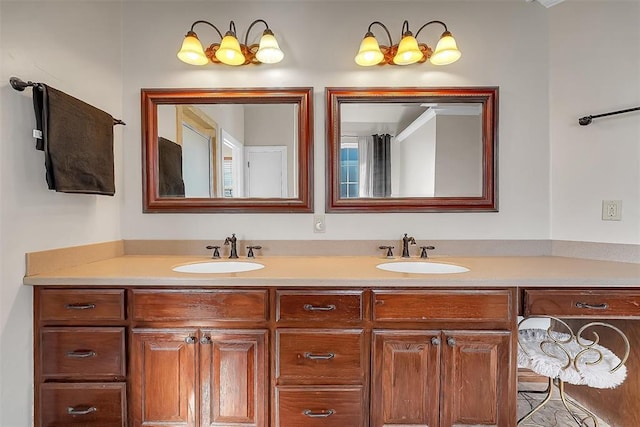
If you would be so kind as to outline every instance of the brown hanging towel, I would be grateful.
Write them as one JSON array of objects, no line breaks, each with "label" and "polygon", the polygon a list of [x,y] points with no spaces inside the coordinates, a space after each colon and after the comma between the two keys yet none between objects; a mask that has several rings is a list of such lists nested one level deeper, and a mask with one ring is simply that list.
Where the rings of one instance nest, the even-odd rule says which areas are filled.
[{"label": "brown hanging towel", "polygon": [[182,146],[172,141],[162,137],[158,137],[158,179],[159,195],[162,197],[185,197],[185,189],[183,177],[182,161]]},{"label": "brown hanging towel", "polygon": [[108,195],[113,196],[115,192],[114,172],[113,135],[114,118],[107,113],[45,84],[38,84],[42,90],[33,89],[33,98],[37,127],[42,133],[41,141],[37,141],[36,148],[45,152],[46,179],[49,189],[60,192]]}]

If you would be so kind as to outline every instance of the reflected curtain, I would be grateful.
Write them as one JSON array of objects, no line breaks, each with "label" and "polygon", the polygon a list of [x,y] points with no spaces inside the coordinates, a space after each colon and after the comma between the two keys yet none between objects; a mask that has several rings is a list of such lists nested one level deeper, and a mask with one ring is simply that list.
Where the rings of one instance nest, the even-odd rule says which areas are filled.
[{"label": "reflected curtain", "polygon": [[391,158],[390,154],[391,144],[391,136],[388,134],[378,134],[366,137],[361,137],[358,139],[359,171],[359,197],[389,197],[391,194]]}]

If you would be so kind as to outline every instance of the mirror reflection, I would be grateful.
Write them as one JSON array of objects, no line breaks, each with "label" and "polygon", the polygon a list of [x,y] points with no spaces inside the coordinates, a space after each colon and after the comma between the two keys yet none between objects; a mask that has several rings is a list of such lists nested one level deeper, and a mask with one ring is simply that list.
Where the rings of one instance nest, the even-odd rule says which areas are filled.
[{"label": "mirror reflection", "polygon": [[313,154],[312,87],[301,88],[141,89],[143,140],[143,212],[173,213],[178,212],[239,212],[254,213],[277,212],[311,212],[313,208]]},{"label": "mirror reflection", "polygon": [[462,88],[327,88],[327,212],[356,212],[497,211],[497,206],[497,103],[498,87],[466,87]]},{"label": "mirror reflection", "polygon": [[298,147],[296,123],[298,115],[298,106],[294,104],[179,104],[158,106],[159,197],[215,198],[297,198],[298,189],[296,180]]},{"label": "mirror reflection", "polygon": [[482,196],[482,105],[478,103],[410,103],[368,103],[346,104],[341,107],[340,164],[340,198]]}]

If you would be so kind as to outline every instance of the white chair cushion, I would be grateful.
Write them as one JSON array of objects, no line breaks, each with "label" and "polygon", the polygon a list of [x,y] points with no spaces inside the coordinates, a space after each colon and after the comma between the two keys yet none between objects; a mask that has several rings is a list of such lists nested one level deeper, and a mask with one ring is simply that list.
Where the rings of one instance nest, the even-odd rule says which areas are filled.
[{"label": "white chair cushion", "polygon": [[[585,346],[581,346],[573,339],[567,343],[555,344],[547,334],[547,330],[539,329],[523,329],[519,331],[518,367],[530,369],[537,374],[553,378],[558,378],[567,383],[578,385],[585,385],[596,388],[615,388],[625,380],[627,373],[626,366],[622,366],[615,371],[611,372],[620,362],[619,358],[608,349],[598,344],[591,347],[602,354],[603,360],[599,363],[591,365],[589,364],[597,361],[600,356],[596,351],[585,352],[578,360],[577,365],[578,369],[574,366],[573,361],[578,353],[584,350]],[[562,341],[569,340],[570,335],[551,331],[555,340]],[[568,352],[571,358],[571,365],[565,368],[568,362],[567,354],[561,350],[560,345]],[[592,344],[592,342],[581,337],[580,342],[584,344]],[[544,345],[544,352],[539,344],[546,341],[551,343]]]}]

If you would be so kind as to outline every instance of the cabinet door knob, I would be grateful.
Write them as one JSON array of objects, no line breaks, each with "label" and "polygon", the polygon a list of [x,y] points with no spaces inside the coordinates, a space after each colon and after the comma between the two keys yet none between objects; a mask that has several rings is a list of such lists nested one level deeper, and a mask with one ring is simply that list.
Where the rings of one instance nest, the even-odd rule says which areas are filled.
[{"label": "cabinet door knob", "polygon": [[435,337],[434,336],[431,340],[432,345],[437,346],[439,346],[441,344],[441,340],[439,338]]},{"label": "cabinet door knob", "polygon": [[192,336],[190,336],[185,338],[185,342],[188,344],[195,344],[197,341],[196,337]]},{"label": "cabinet door knob", "polygon": [[70,407],[67,408],[67,414],[70,415],[87,415],[97,411],[96,407],[91,406],[91,407],[78,408]]},{"label": "cabinet door knob", "polygon": [[336,410],[330,409],[322,411],[313,411],[309,409],[307,409],[303,411],[304,415],[311,418],[326,418],[334,414]]},{"label": "cabinet door knob", "polygon": [[334,358],[335,354],[334,353],[320,354],[315,354],[307,352],[305,354],[304,352],[304,357],[310,360],[329,360]]},{"label": "cabinet door knob", "polygon": [[71,351],[66,353],[66,357],[71,358],[76,358],[78,359],[95,357],[97,354],[96,352],[91,350],[86,350],[88,351]]},{"label": "cabinet door knob", "polygon": [[578,308],[591,309],[601,310],[605,310],[609,307],[607,303],[593,304],[581,302],[576,302],[575,306]]},{"label": "cabinet door knob", "polygon": [[68,310],[85,310],[92,309],[96,308],[96,304],[91,303],[87,304],[79,304],[75,303],[73,304],[66,304],[65,307]]},{"label": "cabinet door knob", "polygon": [[203,336],[200,341],[201,344],[211,344],[212,342],[212,341],[211,337],[207,336]]},{"label": "cabinet door knob", "polygon": [[447,344],[452,347],[454,347],[456,344],[456,339],[452,337],[448,337],[447,340]]},{"label": "cabinet door knob", "polygon": [[311,304],[306,304],[302,307],[307,311],[331,311],[336,309],[336,307],[334,304],[330,304],[326,306],[315,306]]}]

